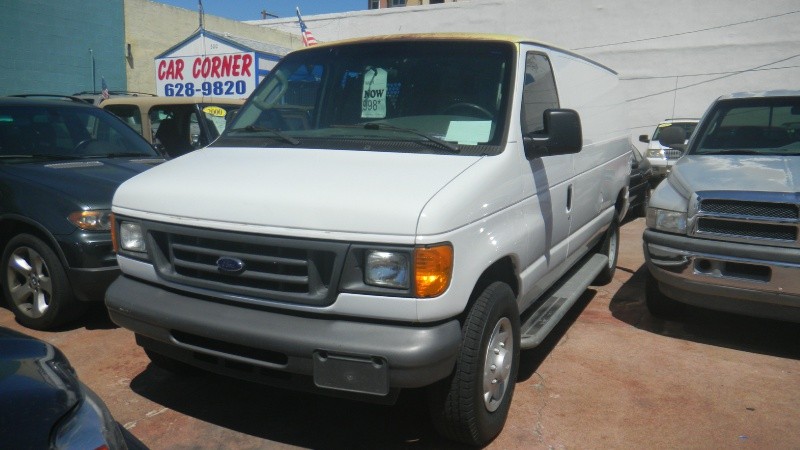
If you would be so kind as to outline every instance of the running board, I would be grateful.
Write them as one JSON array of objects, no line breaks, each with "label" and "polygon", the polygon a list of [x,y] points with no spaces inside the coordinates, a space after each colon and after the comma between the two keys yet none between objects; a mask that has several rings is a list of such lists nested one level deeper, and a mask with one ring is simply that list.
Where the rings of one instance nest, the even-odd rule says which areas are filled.
[{"label": "running board", "polygon": [[538,346],[586,290],[592,282],[608,263],[608,256],[597,253],[586,257],[567,273],[533,305],[533,311],[521,326],[521,349],[528,349]]}]

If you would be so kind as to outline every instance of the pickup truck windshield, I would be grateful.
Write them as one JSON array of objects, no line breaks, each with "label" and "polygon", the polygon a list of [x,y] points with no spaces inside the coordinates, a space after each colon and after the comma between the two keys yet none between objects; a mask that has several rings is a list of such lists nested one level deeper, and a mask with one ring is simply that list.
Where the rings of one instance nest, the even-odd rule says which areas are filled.
[{"label": "pickup truck windshield", "polygon": [[468,154],[498,153],[504,137],[515,51],[510,43],[477,41],[418,41],[380,42],[313,48],[292,53],[283,59],[260,85],[229,127],[218,146],[260,145],[285,147],[291,138],[301,147],[390,151],[423,151]]},{"label": "pickup truck windshield", "polygon": [[720,101],[710,115],[699,135],[694,148],[690,149],[689,154],[772,155],[800,155],[800,103],[796,99],[774,98],[751,99]]}]

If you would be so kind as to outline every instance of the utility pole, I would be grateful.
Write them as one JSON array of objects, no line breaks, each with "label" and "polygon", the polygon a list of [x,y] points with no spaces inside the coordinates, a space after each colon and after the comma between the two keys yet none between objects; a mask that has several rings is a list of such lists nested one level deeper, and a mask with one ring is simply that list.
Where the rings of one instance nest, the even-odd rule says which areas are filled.
[{"label": "utility pole", "polygon": [[95,58],[92,49],[89,49],[91,59],[92,77],[92,93],[96,93],[96,71]]}]

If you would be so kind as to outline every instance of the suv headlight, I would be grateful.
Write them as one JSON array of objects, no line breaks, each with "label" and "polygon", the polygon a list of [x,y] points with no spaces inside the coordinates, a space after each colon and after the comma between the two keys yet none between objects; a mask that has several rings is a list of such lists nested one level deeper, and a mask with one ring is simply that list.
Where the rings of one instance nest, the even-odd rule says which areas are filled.
[{"label": "suv headlight", "polygon": [[687,229],[687,213],[656,208],[648,206],[647,211],[646,224],[648,228],[652,228],[661,231],[679,234],[685,234]]},{"label": "suv headlight", "polygon": [[111,229],[111,218],[110,220],[111,211],[107,210],[90,210],[88,211],[77,211],[68,215],[68,220],[74,225],[82,230],[101,231],[107,231]]}]

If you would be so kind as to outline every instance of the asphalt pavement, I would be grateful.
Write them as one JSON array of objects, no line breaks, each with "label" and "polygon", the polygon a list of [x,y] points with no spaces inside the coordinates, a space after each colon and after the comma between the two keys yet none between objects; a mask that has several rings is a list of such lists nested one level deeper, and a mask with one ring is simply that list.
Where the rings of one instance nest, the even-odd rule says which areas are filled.
[{"label": "asphalt pavement", "polygon": [[[644,304],[644,269],[641,242],[644,219],[636,219],[623,224],[619,263],[613,283],[588,290],[565,319],[539,348],[522,353],[521,370],[509,418],[501,435],[487,448],[502,449],[620,448],[743,448],[800,449],[800,324],[763,320],[691,308],[681,320],[665,321],[651,317]],[[405,391],[395,406],[381,406],[281,390],[207,374],[177,376],[150,365],[143,351],[135,345],[132,333],[111,323],[100,303],[82,319],[58,331],[40,332],[21,327],[8,309],[0,309],[0,324],[55,344],[67,355],[82,381],[102,397],[119,423],[123,425],[134,447],[157,449],[253,449],[322,448],[374,449],[401,448],[430,449],[460,448],[439,438],[429,423],[421,391]]]}]

